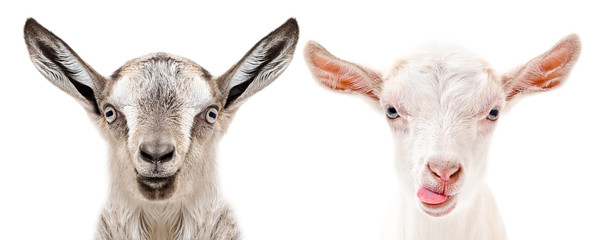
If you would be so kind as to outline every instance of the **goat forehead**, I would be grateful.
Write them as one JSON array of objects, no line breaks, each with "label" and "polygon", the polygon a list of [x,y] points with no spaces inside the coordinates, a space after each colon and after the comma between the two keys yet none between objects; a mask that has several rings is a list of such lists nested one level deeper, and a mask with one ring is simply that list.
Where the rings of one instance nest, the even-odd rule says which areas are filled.
[{"label": "goat forehead", "polygon": [[214,83],[210,79],[209,73],[191,61],[186,59],[166,54],[159,53],[145,56],[134,60],[128,63],[114,74],[115,82],[108,97],[110,103],[120,106],[126,106],[148,111],[154,109],[178,109],[190,107],[199,107],[205,104],[211,103],[215,98],[217,94],[217,89]]},{"label": "goat forehead", "polygon": [[486,62],[469,54],[457,51],[450,52],[444,51],[443,53],[430,55],[420,55],[400,62],[386,79],[382,95],[384,104],[394,104],[404,108],[410,114],[418,116],[422,115],[433,116],[469,117],[481,111],[485,106],[502,98],[503,91],[498,79],[494,74]]}]

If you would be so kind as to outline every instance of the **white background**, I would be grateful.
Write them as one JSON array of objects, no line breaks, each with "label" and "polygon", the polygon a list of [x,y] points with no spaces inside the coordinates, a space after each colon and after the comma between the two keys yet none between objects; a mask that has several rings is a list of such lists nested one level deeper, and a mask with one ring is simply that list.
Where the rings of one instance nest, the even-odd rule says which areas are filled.
[{"label": "white background", "polygon": [[361,98],[331,92],[315,83],[303,62],[302,49],[307,40],[317,40],[338,57],[384,70],[408,51],[428,41],[457,43],[481,55],[502,73],[546,51],[568,33],[579,33],[583,42],[583,52],[567,84],[555,91],[526,98],[500,120],[491,147],[487,180],[494,193],[510,239],[603,239],[604,191],[603,127],[602,60],[604,39],[602,7],[587,1],[502,1],[498,2],[400,1],[394,3],[375,1],[329,3],[325,1],[269,2],[247,1],[209,1],[205,3],[100,1],[96,3],[45,1],[4,1],[0,7],[0,64],[3,75],[0,79],[0,239],[92,239],[99,213],[105,202],[108,188],[106,146],[81,107],[70,97],[53,86],[37,72],[29,60],[21,30],[27,17],[33,17],[68,43],[81,57],[102,74],[109,75],[127,60],[155,51],[165,51],[192,59],[215,75],[223,73],[260,39],[290,17],[297,17],[301,31],[297,52],[289,68],[270,86],[243,105],[220,145],[218,163],[223,192],[235,210],[245,239],[377,239],[395,189],[394,148],[383,113],[375,110]]}]

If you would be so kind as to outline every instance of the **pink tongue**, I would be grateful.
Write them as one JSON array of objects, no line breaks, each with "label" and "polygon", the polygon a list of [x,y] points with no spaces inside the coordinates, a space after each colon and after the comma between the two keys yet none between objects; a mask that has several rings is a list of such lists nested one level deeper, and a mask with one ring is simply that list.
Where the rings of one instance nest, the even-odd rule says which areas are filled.
[{"label": "pink tongue", "polygon": [[418,191],[417,195],[420,200],[424,203],[429,204],[439,204],[445,202],[448,198],[448,196],[433,192],[423,187],[421,187]]}]

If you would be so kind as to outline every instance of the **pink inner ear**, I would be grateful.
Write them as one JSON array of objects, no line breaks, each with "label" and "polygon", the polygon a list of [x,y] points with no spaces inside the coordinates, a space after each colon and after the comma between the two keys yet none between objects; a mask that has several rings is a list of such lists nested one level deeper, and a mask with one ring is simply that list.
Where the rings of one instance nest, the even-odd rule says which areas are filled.
[{"label": "pink inner ear", "polygon": [[529,80],[535,86],[542,88],[549,88],[557,86],[561,82],[559,78],[567,73],[568,69],[566,66],[569,62],[572,55],[571,50],[565,47],[561,47],[553,50],[544,60],[540,62],[538,68],[540,74]]},{"label": "pink inner ear", "polygon": [[377,100],[378,98],[374,91],[372,84],[374,80],[372,75],[356,66],[345,62],[332,56],[334,61],[317,53],[312,53],[310,57],[312,64],[324,72],[315,72],[315,76],[320,82],[326,86],[336,90],[359,92],[371,97]]},{"label": "pink inner ear", "polygon": [[552,49],[540,56],[532,60],[523,68],[518,72],[512,76],[504,76],[504,82],[510,81],[510,89],[507,95],[507,100],[512,99],[516,94],[523,93],[528,93],[548,90],[559,85],[565,80],[578,56],[580,45],[578,38],[572,35],[559,43]]}]

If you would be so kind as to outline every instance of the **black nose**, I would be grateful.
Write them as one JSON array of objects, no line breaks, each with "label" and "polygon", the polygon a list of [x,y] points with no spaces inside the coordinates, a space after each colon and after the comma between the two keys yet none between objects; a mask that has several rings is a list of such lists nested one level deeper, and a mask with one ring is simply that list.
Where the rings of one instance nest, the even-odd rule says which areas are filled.
[{"label": "black nose", "polygon": [[140,156],[144,161],[152,163],[160,163],[170,161],[173,157],[175,148],[173,144],[167,143],[142,143],[139,148],[140,152]]}]

